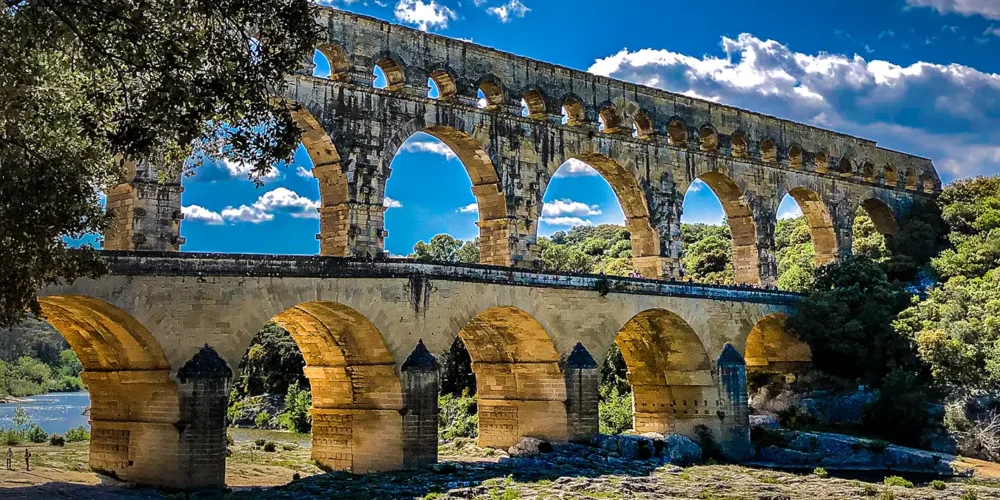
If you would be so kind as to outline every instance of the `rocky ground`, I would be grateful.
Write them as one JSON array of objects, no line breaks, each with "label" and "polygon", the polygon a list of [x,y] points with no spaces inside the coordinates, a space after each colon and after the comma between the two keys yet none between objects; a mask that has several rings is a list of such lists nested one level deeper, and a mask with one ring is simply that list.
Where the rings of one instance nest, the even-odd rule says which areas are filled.
[{"label": "rocky ground", "polygon": [[[985,479],[953,478],[944,480],[943,489],[932,489],[929,476],[914,478],[916,487],[885,486],[882,474],[866,473],[850,478],[821,477],[808,471],[793,473],[732,465],[704,464],[685,467],[671,463],[691,460],[694,449],[683,442],[652,444],[637,438],[603,439],[589,445],[568,445],[549,447],[537,442],[512,450],[517,457],[503,451],[479,449],[471,440],[459,440],[441,445],[441,463],[423,470],[355,476],[339,473],[322,474],[308,459],[308,449],[290,444],[267,453],[252,443],[236,443],[228,463],[227,480],[233,488],[228,492],[205,493],[191,496],[237,499],[369,499],[412,498],[424,499],[469,498],[496,500],[539,499],[743,499],[753,500],[875,498],[881,500],[904,499],[1000,499],[1000,483]],[[0,498],[76,498],[99,499],[166,498],[162,493],[144,489],[136,489],[86,470],[87,443],[76,443],[60,448],[32,444],[35,455],[33,471],[26,474],[22,466],[11,472],[0,470]],[[984,477],[996,470],[988,464],[980,464]]]}]

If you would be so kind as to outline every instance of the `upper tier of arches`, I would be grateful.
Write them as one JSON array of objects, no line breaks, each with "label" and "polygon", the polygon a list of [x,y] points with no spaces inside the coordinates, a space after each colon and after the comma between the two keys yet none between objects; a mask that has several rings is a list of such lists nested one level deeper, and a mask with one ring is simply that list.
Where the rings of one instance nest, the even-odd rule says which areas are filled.
[{"label": "upper tier of arches", "polygon": [[486,112],[574,127],[585,127],[602,134],[617,135],[626,140],[644,141],[697,151],[725,158],[811,172],[906,191],[936,193],[942,184],[930,160],[877,147],[876,142],[689,97],[540,62],[458,40],[451,39],[332,9],[321,9],[320,22],[327,30],[327,41],[318,49],[329,61],[331,80],[370,86],[374,67],[381,68],[387,79],[385,90],[426,97],[428,79],[439,89],[439,100],[475,107],[483,93],[486,106],[478,106]]}]

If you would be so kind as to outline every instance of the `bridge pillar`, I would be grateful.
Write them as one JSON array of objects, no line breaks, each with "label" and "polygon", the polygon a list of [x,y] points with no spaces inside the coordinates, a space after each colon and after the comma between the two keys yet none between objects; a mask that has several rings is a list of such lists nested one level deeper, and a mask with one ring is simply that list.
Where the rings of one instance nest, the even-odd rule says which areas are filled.
[{"label": "bridge pillar", "polygon": [[179,178],[171,178],[161,182],[158,170],[147,162],[137,164],[129,162],[127,169],[127,182],[107,190],[106,207],[114,213],[114,221],[104,236],[103,248],[111,250],[177,252],[185,241],[180,236],[180,223],[183,218],[181,207],[181,194],[183,190]]},{"label": "bridge pillar", "polygon": [[438,396],[440,389],[440,367],[437,361],[426,348],[422,339],[401,367],[402,378],[404,411],[403,422],[403,467],[412,468],[437,462],[438,422]]},{"label": "bridge pillar", "polygon": [[720,432],[717,439],[722,455],[731,460],[741,460],[747,458],[750,453],[750,439],[749,408],[746,373],[746,363],[743,357],[731,344],[726,344],[717,362],[717,370],[720,398],[722,404],[718,414],[720,425]]},{"label": "bridge pillar", "polygon": [[757,253],[757,261],[760,282],[759,284],[765,286],[772,286],[776,284],[778,278],[775,236],[775,231],[777,222],[776,213],[776,208],[772,209],[765,203],[755,216],[756,223]]},{"label": "bridge pillar", "polygon": [[225,482],[226,454],[227,450],[226,421],[230,383],[232,372],[226,363],[213,348],[206,345],[179,370],[178,375],[180,392],[181,420],[177,425],[179,441],[178,458],[184,481],[184,489],[224,488]]},{"label": "bridge pillar", "polygon": [[568,432],[569,438],[590,438],[599,432],[599,413],[598,403],[600,376],[598,365],[594,359],[581,343],[577,343],[571,354],[566,360],[563,370],[566,382],[566,409]]}]

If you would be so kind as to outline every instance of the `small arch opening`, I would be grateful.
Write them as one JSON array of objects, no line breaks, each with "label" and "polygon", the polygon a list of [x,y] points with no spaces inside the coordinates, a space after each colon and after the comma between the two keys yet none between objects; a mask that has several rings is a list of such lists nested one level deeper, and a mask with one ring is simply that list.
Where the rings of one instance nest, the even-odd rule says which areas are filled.
[{"label": "small arch opening", "polygon": [[341,81],[348,79],[349,75],[350,65],[346,53],[339,45],[331,43],[325,43],[317,47],[314,57],[314,62],[317,66],[314,70],[313,76],[321,77]]},{"label": "small arch opening", "polygon": [[777,163],[777,149],[775,143],[772,139],[764,139],[760,144],[760,148],[761,160],[766,163]]},{"label": "small arch opening", "polygon": [[622,121],[617,111],[613,106],[608,105],[601,109],[599,116],[599,119],[602,125],[601,130],[606,133],[610,134],[619,132],[622,127]]},{"label": "small arch opening", "polygon": [[896,187],[898,183],[898,173],[894,168],[890,166],[886,166],[884,169],[883,176],[884,184],[888,187]]},{"label": "small arch opening", "polygon": [[534,119],[544,119],[547,114],[547,109],[544,97],[539,90],[530,90],[524,94],[522,100],[522,116]]},{"label": "small arch opening", "polygon": [[678,120],[672,120],[668,126],[668,143],[669,145],[682,148],[687,147],[688,135],[686,126]]},{"label": "small arch opening", "polygon": [[861,170],[862,178],[866,181],[871,182],[875,182],[875,166],[870,160],[866,160],[862,165]]},{"label": "small arch opening", "polygon": [[405,80],[402,66],[387,56],[377,60],[373,73],[376,77],[373,83],[374,87],[394,92],[403,90]]},{"label": "small arch opening", "polygon": [[642,111],[638,111],[633,118],[633,136],[640,139],[649,139],[653,134],[653,125],[649,115]]},{"label": "small arch opening", "polygon": [[496,83],[489,81],[485,81],[480,84],[478,95],[479,97],[477,104],[481,109],[491,110],[496,110],[500,108],[504,101],[503,92],[500,86]]},{"label": "small arch opening", "polygon": [[582,125],[585,121],[585,108],[580,100],[574,97],[568,97],[563,100],[562,112],[564,117],[564,121],[563,123],[569,126],[577,126]]},{"label": "small arch opening", "polygon": [[850,158],[845,156],[840,159],[838,163],[837,171],[840,175],[845,177],[853,175],[853,167]]},{"label": "small arch opening", "polygon": [[702,127],[699,132],[699,139],[701,150],[707,152],[716,152],[718,149],[718,139],[715,130],[707,125]]},{"label": "small arch opening", "polygon": [[739,158],[743,158],[747,156],[748,152],[747,141],[745,134],[738,131],[733,134],[732,139],[732,156]]},{"label": "small arch opening", "polygon": [[817,152],[815,155],[815,171],[818,173],[825,173],[829,171],[829,159],[828,155],[824,152]]},{"label": "small arch opening", "polygon": [[802,168],[803,164],[803,151],[800,145],[794,143],[789,149],[789,161],[792,168],[798,169]]},{"label": "small arch opening", "polygon": [[928,193],[934,193],[936,190],[936,184],[933,179],[929,177],[925,177],[922,182],[923,192]]},{"label": "small arch opening", "polygon": [[912,169],[908,169],[906,173],[905,178],[905,188],[908,190],[916,190],[918,181],[916,173]]},{"label": "small arch opening", "polygon": [[[431,91],[428,96],[440,100],[453,100],[457,93],[457,85],[453,77],[446,71],[438,69],[432,72],[429,79],[429,84]],[[433,94],[436,88],[436,95]]]}]

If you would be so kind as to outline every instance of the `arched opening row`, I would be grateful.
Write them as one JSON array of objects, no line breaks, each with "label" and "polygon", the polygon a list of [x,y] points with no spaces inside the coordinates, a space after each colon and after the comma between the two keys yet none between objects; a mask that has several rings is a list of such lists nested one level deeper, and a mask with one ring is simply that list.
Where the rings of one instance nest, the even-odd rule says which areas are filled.
[{"label": "arched opening row", "polygon": [[[782,152],[772,138],[761,138],[755,144],[745,131],[737,130],[728,137],[720,136],[712,125],[705,124],[694,129],[694,134],[689,134],[689,125],[675,117],[668,124],[664,134],[669,145],[681,148],[695,148],[707,153],[720,154],[726,151],[734,158],[753,159],[764,163],[777,164],[783,157],[791,168],[833,174],[911,191],[934,192],[937,188],[935,180],[910,169],[899,170],[890,164],[878,168],[871,159],[857,159],[847,156],[832,159],[825,150],[807,151],[799,144],[792,143]],[[651,140],[658,134],[648,112],[640,110],[628,114],[610,102],[599,105],[592,118],[588,116],[585,106],[580,98],[571,94],[560,97],[558,104],[552,104],[540,89],[529,89],[520,97],[521,116],[546,121],[550,115],[562,114],[562,123],[569,126],[580,126],[592,122],[602,131],[609,134],[626,133],[641,140]],[[324,43],[316,51],[314,75],[342,81],[350,78],[350,63],[343,49],[333,43]],[[373,86],[390,91],[403,91],[406,81],[402,65],[387,55],[375,60]],[[482,109],[502,111],[514,102],[496,79],[486,78],[476,84],[476,105]],[[459,94],[459,86],[455,77],[446,68],[432,70],[427,80],[427,96],[442,100],[454,100]]]},{"label": "arched opening row", "polygon": [[[406,468],[438,460],[440,391],[462,389],[466,398],[474,397],[474,434],[480,447],[507,448],[528,435],[556,442],[597,434],[605,403],[596,404],[600,366],[580,343],[568,357],[561,359],[550,336],[534,318],[517,307],[490,307],[467,321],[449,352],[432,355],[421,340],[398,368],[387,339],[363,314],[343,304],[322,301],[306,302],[279,313],[265,329],[272,338],[256,337],[243,360],[233,394],[227,390],[232,373],[211,347],[206,346],[171,377],[171,369],[157,340],[129,314],[100,300],[76,295],[42,298],[44,317],[64,336],[80,357],[91,398],[92,468],[145,484],[169,487],[222,484],[227,452],[225,434],[213,423],[227,412],[232,419],[241,409],[227,411],[217,403],[257,384],[273,384],[283,376],[288,378],[284,387],[286,411],[304,392],[308,402],[305,418],[312,433],[311,456],[322,468],[358,473]],[[639,432],[677,433],[693,437],[707,428],[725,447],[729,422],[745,413],[728,395],[732,393],[725,370],[746,369],[741,355],[728,345],[715,361],[694,329],[678,315],[666,309],[651,309],[635,315],[615,334],[613,351],[620,353],[623,390],[631,402],[627,426]],[[792,364],[809,362],[808,350],[789,340],[783,329],[784,316],[774,315],[761,319],[746,342],[746,365],[754,369],[787,371]],[[290,414],[266,415],[266,409],[255,415],[256,423],[287,422]]]}]

